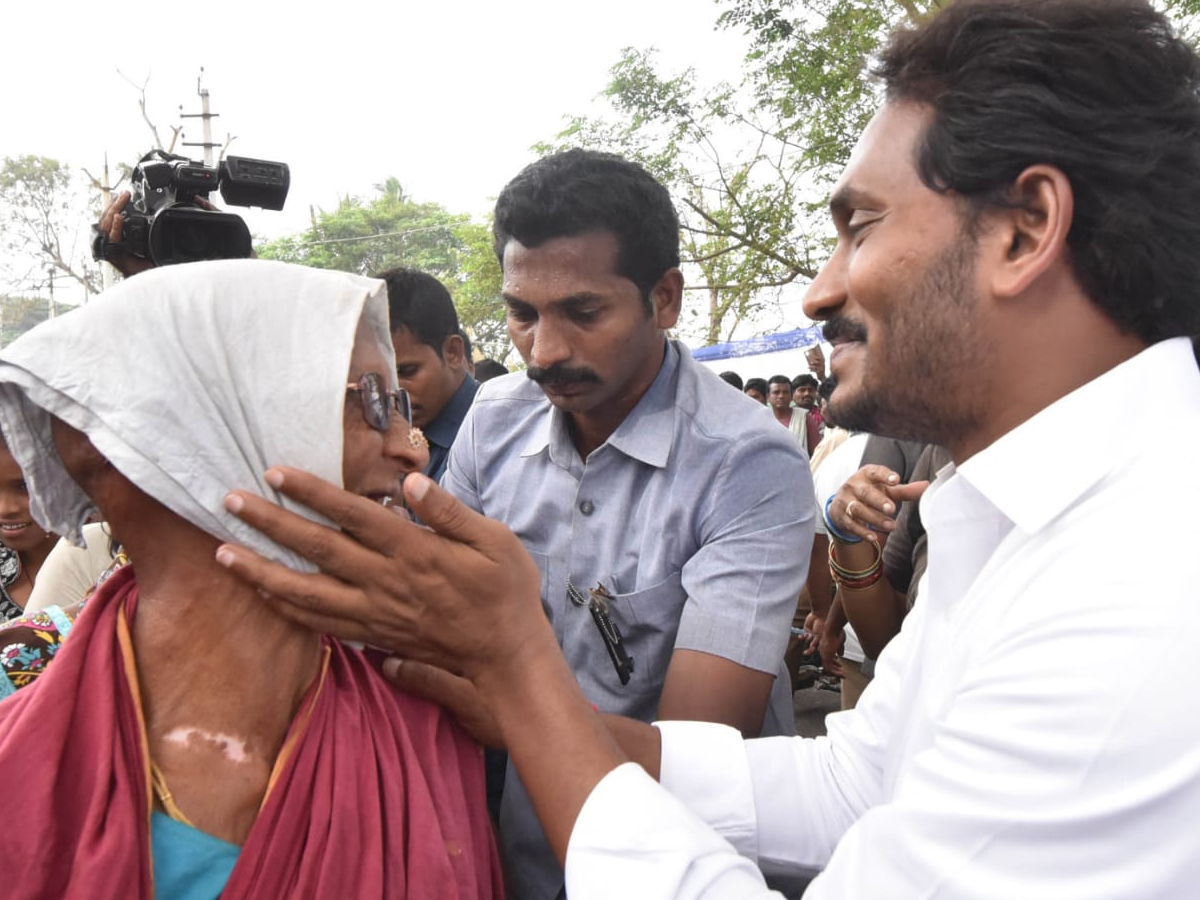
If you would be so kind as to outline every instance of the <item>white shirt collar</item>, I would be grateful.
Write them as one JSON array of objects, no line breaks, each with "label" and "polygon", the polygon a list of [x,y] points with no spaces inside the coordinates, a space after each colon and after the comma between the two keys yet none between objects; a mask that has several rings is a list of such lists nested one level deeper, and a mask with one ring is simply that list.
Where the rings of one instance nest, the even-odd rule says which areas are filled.
[{"label": "white shirt collar", "polygon": [[[956,468],[942,470],[946,476],[957,473],[1025,533],[1034,533],[1048,524],[1098,482],[1120,461],[1122,455],[1113,453],[1111,443],[1138,440],[1134,427],[1123,433],[1120,417],[1136,415],[1143,422],[1164,421],[1178,415],[1185,406],[1195,406],[1200,376],[1188,338],[1175,338],[1155,344],[1047,407]],[[1031,460],[1068,460],[1066,465],[1030,465]],[[938,487],[947,480],[939,476]]]}]

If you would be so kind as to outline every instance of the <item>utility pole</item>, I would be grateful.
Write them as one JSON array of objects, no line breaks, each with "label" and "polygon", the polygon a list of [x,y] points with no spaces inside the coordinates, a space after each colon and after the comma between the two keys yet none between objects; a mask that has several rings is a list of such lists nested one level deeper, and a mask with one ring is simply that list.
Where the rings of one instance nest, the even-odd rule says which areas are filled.
[{"label": "utility pole", "polygon": [[[101,210],[107,209],[112,200],[113,193],[124,179],[123,174],[114,185],[109,181],[110,175],[107,153],[104,154],[103,178],[98,178],[86,169],[83,170],[93,186],[101,195]],[[102,261],[98,261],[101,277],[101,289],[106,290],[114,284],[113,274],[114,270],[111,265],[105,265]],[[88,299],[90,292],[85,284],[84,304]]]},{"label": "utility pole", "polygon": [[[112,193],[113,187],[109,181],[109,170],[107,154],[105,152],[103,175],[103,182],[100,186],[101,198],[101,210],[106,210],[112,201]],[[103,261],[98,261],[98,265],[101,271],[101,281],[102,290],[106,291],[113,285],[113,266],[105,265]]]},{"label": "utility pole", "polygon": [[56,308],[54,286],[54,278],[55,272],[53,267],[48,267],[47,269],[49,292],[48,315],[48,319],[53,319],[56,315]]},{"label": "utility pole", "polygon": [[201,100],[202,112],[198,114],[184,114],[180,105],[180,118],[202,118],[203,142],[183,142],[183,146],[199,146],[204,148],[204,162],[206,166],[212,167],[214,163],[213,158],[213,149],[220,146],[212,142],[212,135],[211,120],[219,115],[210,112],[208,89],[202,86],[203,66],[197,79],[197,92]]}]

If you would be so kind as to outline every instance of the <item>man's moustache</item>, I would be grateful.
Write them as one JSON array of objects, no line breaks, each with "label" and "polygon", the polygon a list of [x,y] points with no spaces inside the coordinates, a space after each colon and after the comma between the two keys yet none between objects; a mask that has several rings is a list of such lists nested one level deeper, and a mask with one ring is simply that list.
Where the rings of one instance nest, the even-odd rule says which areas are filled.
[{"label": "man's moustache", "polygon": [[586,368],[571,368],[556,366],[546,368],[531,366],[526,371],[527,377],[540,385],[564,386],[574,384],[599,383],[600,377],[593,371]]},{"label": "man's moustache", "polygon": [[826,342],[833,343],[840,341],[866,341],[867,335],[865,327],[844,317],[835,316],[826,320],[822,327],[823,337]]}]

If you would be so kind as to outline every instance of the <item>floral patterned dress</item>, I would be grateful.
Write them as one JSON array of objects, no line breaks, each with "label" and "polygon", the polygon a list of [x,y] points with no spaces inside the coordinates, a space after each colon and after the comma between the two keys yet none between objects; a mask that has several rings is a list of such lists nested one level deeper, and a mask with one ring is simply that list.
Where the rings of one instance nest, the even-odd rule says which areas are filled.
[{"label": "floral patterned dress", "polygon": [[23,609],[9,595],[7,589],[20,578],[21,570],[21,563],[18,553],[5,545],[0,544],[0,625],[23,615]]},{"label": "floral patterned dress", "polygon": [[[65,609],[57,606],[50,606],[43,610],[26,614],[17,606],[17,616],[6,621],[0,609],[0,700],[31,683],[42,673],[58,651],[71,629],[74,619],[83,608],[87,598]],[[102,583],[117,569],[128,563],[128,558],[123,551],[119,551],[112,564],[98,579],[97,586]],[[0,559],[0,583],[12,584],[3,580],[6,564]],[[11,603],[6,592],[0,591],[4,599]]]},{"label": "floral patterned dress", "polygon": [[61,608],[53,606],[41,611],[22,615],[5,623],[0,629],[0,671],[7,677],[0,677],[0,699],[31,683],[42,673],[65,639],[74,621]]}]

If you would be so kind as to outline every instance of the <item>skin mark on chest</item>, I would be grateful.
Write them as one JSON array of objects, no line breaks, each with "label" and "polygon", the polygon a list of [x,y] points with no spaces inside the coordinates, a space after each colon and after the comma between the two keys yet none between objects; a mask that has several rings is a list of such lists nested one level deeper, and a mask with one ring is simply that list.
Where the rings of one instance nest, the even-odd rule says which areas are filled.
[{"label": "skin mark on chest", "polygon": [[241,764],[251,762],[251,757],[247,750],[246,740],[236,736],[209,731],[205,729],[192,727],[177,727],[164,736],[163,741],[184,746],[192,746],[196,744],[207,745],[206,749],[217,749],[231,762]]}]

